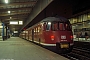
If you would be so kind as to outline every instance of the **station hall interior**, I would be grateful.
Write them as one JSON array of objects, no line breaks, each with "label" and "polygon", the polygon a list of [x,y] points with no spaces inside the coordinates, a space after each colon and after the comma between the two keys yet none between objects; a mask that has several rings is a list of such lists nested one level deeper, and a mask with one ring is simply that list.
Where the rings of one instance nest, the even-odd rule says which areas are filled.
[{"label": "station hall interior", "polygon": [[[83,1],[77,0],[0,0],[0,60],[73,60],[86,60],[84,59],[90,60],[90,39],[90,1],[88,0],[81,0]],[[48,26],[49,21],[44,21],[44,23],[42,24],[41,22],[41,25],[37,24],[38,23],[42,21],[43,21],[43,19],[50,17],[58,17],[56,16],[65,17],[60,20],[62,21],[55,20],[51,21],[53,20],[51,18],[50,24],[53,24],[49,27],[53,30],[49,30],[47,31],[47,26],[45,25],[46,30],[44,30],[44,25],[43,25],[45,22]],[[58,29],[59,30],[54,30],[53,25],[55,28],[54,22],[57,23]],[[61,30],[60,31],[60,27],[63,29],[64,26],[64,30]],[[44,47],[52,48],[50,50]],[[55,48],[54,53],[53,51],[53,47]],[[67,54],[59,54],[61,53],[65,53]],[[45,33],[42,33],[43,30]],[[67,18],[64,20],[62,19]],[[69,28],[69,29],[67,28],[68,26]],[[70,53],[67,53],[68,51]],[[42,29],[41,27],[42,25]],[[40,30],[41,28],[42,30]],[[81,52],[80,50],[81,48]],[[38,25],[35,25],[36,24]],[[61,26],[60,25],[61,23]],[[36,27],[33,27],[34,26]],[[47,33],[48,32],[50,33]],[[84,50],[85,49],[87,50]]]}]

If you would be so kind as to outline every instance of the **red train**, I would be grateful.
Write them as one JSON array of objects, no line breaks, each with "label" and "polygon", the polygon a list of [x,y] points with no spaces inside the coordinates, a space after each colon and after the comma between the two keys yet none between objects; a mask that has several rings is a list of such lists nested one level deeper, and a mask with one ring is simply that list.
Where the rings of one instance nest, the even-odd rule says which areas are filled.
[{"label": "red train", "polygon": [[39,44],[44,46],[51,47],[55,47],[57,51],[58,50],[59,51],[60,49],[60,51],[64,50],[67,51],[71,51],[73,47],[73,43],[74,45],[73,41],[73,37],[71,25],[68,19],[67,19],[63,17],[48,17],[44,19],[38,23],[27,29],[21,33],[20,32],[20,37],[28,40]]}]

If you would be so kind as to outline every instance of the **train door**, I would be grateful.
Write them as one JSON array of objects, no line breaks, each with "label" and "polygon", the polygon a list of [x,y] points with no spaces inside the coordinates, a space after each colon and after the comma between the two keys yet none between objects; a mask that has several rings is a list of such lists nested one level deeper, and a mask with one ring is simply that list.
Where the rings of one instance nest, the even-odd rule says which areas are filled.
[{"label": "train door", "polygon": [[34,29],[32,29],[32,40],[34,43]]}]

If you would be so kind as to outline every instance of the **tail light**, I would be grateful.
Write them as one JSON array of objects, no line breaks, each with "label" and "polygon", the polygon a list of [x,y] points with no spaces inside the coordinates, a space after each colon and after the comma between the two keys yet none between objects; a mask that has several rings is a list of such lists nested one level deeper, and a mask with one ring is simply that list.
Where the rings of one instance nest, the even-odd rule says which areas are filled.
[{"label": "tail light", "polygon": [[54,36],[51,36],[51,40],[54,40]]},{"label": "tail light", "polygon": [[71,40],[73,39],[73,36],[70,36]]}]

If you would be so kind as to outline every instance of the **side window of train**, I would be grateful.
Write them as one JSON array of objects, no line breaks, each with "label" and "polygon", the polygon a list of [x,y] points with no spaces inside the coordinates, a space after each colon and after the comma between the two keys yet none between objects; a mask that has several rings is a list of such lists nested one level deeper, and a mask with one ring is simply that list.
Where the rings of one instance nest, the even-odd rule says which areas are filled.
[{"label": "side window of train", "polygon": [[46,29],[46,30],[50,30],[51,28],[51,22],[47,22]]},{"label": "side window of train", "polygon": [[34,35],[36,35],[36,29],[34,27]]},{"label": "side window of train", "polygon": [[71,28],[69,24],[66,24],[66,30],[71,30]]},{"label": "side window of train", "polygon": [[46,30],[46,25],[47,25],[45,21],[43,24],[43,30]]},{"label": "side window of train", "polygon": [[41,26],[39,26],[38,29],[38,34],[42,34],[41,33],[42,29],[41,31]]}]

